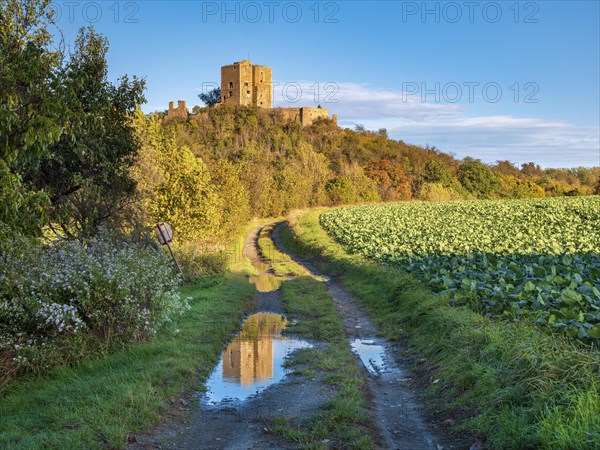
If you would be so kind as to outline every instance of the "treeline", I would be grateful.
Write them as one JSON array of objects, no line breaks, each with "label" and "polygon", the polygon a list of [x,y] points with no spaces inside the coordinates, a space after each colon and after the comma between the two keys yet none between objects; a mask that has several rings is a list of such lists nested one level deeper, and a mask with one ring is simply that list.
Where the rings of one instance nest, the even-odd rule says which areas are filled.
[{"label": "treeline", "polygon": [[[174,141],[174,146],[194,154],[203,164],[213,180],[213,188],[218,191],[223,202],[225,215],[241,222],[251,216],[279,216],[294,208],[303,208],[319,205],[336,205],[362,202],[418,200],[433,201],[484,198],[516,198],[591,194],[600,190],[600,168],[542,169],[533,163],[524,164],[520,169],[507,160],[488,165],[473,159],[458,160],[433,148],[425,148],[390,139],[385,130],[370,132],[358,126],[357,130],[341,129],[329,120],[321,120],[307,127],[283,120],[277,111],[229,105],[199,109],[187,120],[176,118],[168,119],[159,113],[151,115],[146,121],[160,121],[160,131]],[[234,205],[229,202],[225,184],[236,192]],[[238,213],[230,215],[233,207]]]}]

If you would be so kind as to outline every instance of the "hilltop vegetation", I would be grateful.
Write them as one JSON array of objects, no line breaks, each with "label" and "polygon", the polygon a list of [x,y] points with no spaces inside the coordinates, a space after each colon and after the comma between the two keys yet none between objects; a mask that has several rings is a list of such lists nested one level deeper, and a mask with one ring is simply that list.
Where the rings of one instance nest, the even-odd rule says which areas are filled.
[{"label": "hilltop vegetation", "polygon": [[600,175],[600,168],[554,169],[543,170],[531,162],[520,169],[507,161],[499,161],[492,167],[472,159],[458,160],[433,148],[425,148],[390,139],[385,130],[371,132],[357,126],[357,131],[339,128],[332,121],[322,119],[307,127],[285,121],[274,111],[240,106],[222,105],[201,109],[188,120],[178,119],[165,120],[162,125],[165,132],[172,133],[179,147],[187,147],[212,170],[216,170],[224,159],[241,169],[240,181],[249,192],[250,210],[256,215],[277,216],[291,209],[319,205],[333,205],[372,201],[473,199],[478,198],[517,198],[592,194]]}]

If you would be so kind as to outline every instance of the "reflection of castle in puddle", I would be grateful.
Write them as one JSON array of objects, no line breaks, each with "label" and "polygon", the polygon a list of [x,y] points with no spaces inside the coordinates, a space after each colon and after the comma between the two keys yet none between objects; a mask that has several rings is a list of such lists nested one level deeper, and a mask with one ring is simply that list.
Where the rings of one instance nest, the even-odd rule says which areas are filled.
[{"label": "reflection of castle in puddle", "polygon": [[277,314],[259,313],[251,316],[246,320],[240,333],[224,352],[222,370],[224,379],[238,380],[241,385],[251,385],[256,380],[263,380],[273,378],[273,345],[274,337],[280,334],[287,324],[287,320],[282,316]]},{"label": "reflection of castle in puddle", "polygon": [[286,376],[286,370],[283,366],[285,358],[292,352],[298,349],[310,347],[309,343],[289,337],[280,335],[288,322],[282,315],[271,313],[258,313],[252,315],[245,321],[241,331],[223,352],[219,363],[208,379],[206,385],[207,389],[206,400],[211,404],[217,404],[225,400],[244,400],[271,385],[279,382]]}]

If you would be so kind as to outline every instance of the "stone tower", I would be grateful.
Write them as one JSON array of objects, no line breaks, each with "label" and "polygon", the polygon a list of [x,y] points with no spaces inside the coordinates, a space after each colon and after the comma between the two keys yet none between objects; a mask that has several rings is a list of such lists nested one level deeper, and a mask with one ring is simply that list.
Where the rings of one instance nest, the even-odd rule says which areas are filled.
[{"label": "stone tower", "polygon": [[249,60],[244,60],[221,68],[221,85],[222,103],[268,108],[272,108],[272,69],[266,66],[254,65]]}]

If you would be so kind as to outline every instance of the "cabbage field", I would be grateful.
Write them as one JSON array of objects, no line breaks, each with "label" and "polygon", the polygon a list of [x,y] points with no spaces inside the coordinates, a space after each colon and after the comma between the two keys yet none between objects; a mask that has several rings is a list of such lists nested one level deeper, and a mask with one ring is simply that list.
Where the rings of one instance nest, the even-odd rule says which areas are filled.
[{"label": "cabbage field", "polygon": [[341,208],[322,213],[320,221],[326,231],[350,251],[386,264],[397,265],[423,279],[434,291],[446,294],[455,305],[466,305],[491,317],[501,316],[511,320],[529,320],[558,332],[587,341],[600,340],[600,196],[496,201],[466,201],[435,203],[403,203]]}]

